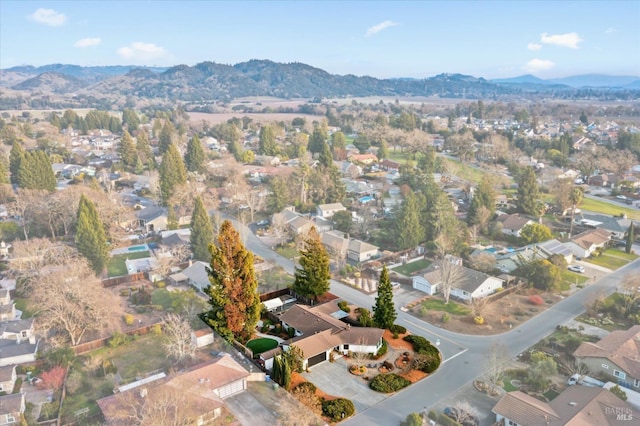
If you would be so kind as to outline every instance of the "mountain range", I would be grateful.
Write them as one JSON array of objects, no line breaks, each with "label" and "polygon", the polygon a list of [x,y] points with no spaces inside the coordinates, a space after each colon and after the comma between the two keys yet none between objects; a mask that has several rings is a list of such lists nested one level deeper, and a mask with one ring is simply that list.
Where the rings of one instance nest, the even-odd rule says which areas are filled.
[{"label": "mountain range", "polygon": [[[640,77],[626,76],[584,75],[552,80],[545,80],[529,75],[507,79],[489,80],[461,74],[441,74],[425,79],[398,78],[394,79],[381,79],[364,76],[330,74],[324,70],[300,63],[278,63],[267,60],[251,60],[233,65],[204,62],[192,66],[180,65],[166,68],[127,66],[99,66],[85,67],[76,65],[54,64],[39,67],[21,66],[0,70],[0,86],[14,91],[100,99],[112,99],[123,96],[174,101],[203,102],[253,96],[272,96],[282,98],[291,98],[383,96],[437,96],[451,98],[488,98],[545,96],[550,97],[603,97],[619,99],[639,98]],[[13,102],[4,100],[0,107],[5,107]],[[2,96],[11,96],[10,91]]]}]

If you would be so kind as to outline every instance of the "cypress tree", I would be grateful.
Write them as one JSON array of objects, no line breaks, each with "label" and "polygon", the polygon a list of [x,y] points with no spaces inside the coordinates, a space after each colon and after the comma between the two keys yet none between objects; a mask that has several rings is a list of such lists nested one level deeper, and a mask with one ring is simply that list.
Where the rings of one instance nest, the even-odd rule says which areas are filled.
[{"label": "cypress tree", "polygon": [[165,121],[165,122],[160,132],[158,146],[160,154],[164,154],[169,148],[173,143],[174,138],[175,138],[177,133],[175,128],[170,121]]},{"label": "cypress tree", "polygon": [[106,236],[103,224],[98,215],[95,205],[82,194],[77,214],[77,228],[75,240],[78,252],[86,258],[94,271],[98,274],[102,273],[108,260],[109,255]]},{"label": "cypress tree", "polygon": [[421,222],[420,213],[417,197],[414,193],[410,192],[406,196],[398,213],[395,224],[396,232],[395,237],[397,246],[400,250],[417,246],[424,237],[425,233],[425,229]]},{"label": "cypress tree", "polygon": [[198,196],[195,201],[195,206],[192,214],[191,223],[191,229],[190,242],[193,255],[195,259],[203,261],[208,261],[212,258],[208,248],[214,238],[214,231],[208,214],[204,206],[202,199]]},{"label": "cypress tree", "polygon": [[138,132],[136,139],[136,148],[138,156],[143,164],[155,163],[155,158],[153,152],[151,148],[147,134],[144,130]]},{"label": "cypress tree", "polygon": [[299,261],[300,267],[295,267],[295,278],[292,289],[298,294],[316,299],[329,290],[330,285],[329,281],[330,277],[330,259],[328,254],[322,243],[319,235],[315,227],[312,227],[304,240],[304,247],[301,251],[301,255]]},{"label": "cypress tree", "polygon": [[210,267],[208,269],[210,284],[204,291],[209,297],[210,310],[204,313],[200,317],[221,336],[228,340],[236,339],[245,342],[250,338],[259,319],[261,304],[257,290],[257,281],[254,270],[254,256],[242,244],[238,233],[233,227],[230,221],[224,220],[217,238],[217,244],[211,244],[209,248],[211,255]]},{"label": "cypress tree", "polygon": [[187,150],[185,154],[185,161],[188,171],[202,173],[205,169],[205,156],[201,141],[197,135],[194,135],[187,145]]},{"label": "cypress tree", "polygon": [[120,141],[117,151],[120,157],[121,162],[124,164],[125,168],[133,168],[136,163],[136,159],[137,155],[135,146],[132,137],[126,129]]},{"label": "cypress tree", "polygon": [[186,183],[187,178],[186,169],[182,158],[175,145],[171,144],[163,156],[159,171],[160,187],[163,203],[166,204],[173,194],[174,188],[178,185]]},{"label": "cypress tree", "polygon": [[625,252],[627,253],[631,253],[633,245],[634,239],[635,241],[634,232],[634,225],[632,221],[631,223],[626,234],[626,239]]},{"label": "cypress tree", "polygon": [[393,301],[393,291],[386,266],[384,264],[380,277],[378,287],[378,293],[375,304],[373,307],[373,322],[378,327],[388,329],[393,325],[397,317],[397,315]]},{"label": "cypress tree", "polygon": [[11,183],[18,184],[18,177],[21,163],[25,156],[25,152],[22,146],[19,142],[14,142],[11,149],[10,154],[10,160],[9,167],[11,175]]},{"label": "cypress tree", "polygon": [[274,128],[270,125],[266,125],[261,128],[259,138],[259,150],[261,154],[269,156],[275,156],[278,152],[278,148],[276,144],[276,138]]},{"label": "cypress tree", "polygon": [[538,216],[539,210],[538,203],[539,193],[535,173],[533,168],[531,166],[524,168],[518,181],[518,198],[516,202],[519,212],[534,216]]}]

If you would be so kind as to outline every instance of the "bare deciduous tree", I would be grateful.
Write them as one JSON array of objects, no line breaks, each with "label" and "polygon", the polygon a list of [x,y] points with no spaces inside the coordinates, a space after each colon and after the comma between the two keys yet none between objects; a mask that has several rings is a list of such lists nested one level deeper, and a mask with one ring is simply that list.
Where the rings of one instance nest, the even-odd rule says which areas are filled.
[{"label": "bare deciduous tree", "polygon": [[87,332],[117,326],[113,321],[114,316],[114,307],[118,306],[118,302],[112,293],[102,287],[101,283],[84,259],[78,258],[72,258],[62,267],[53,267],[46,273],[40,274],[39,279],[33,283],[29,302],[39,315],[39,323],[46,331],[60,333],[68,338],[72,346],[79,344]]},{"label": "bare deciduous tree", "polygon": [[491,392],[493,393],[501,386],[501,382],[508,365],[510,358],[507,348],[501,344],[495,343],[492,344],[486,357],[484,376],[485,379],[491,387]]},{"label": "bare deciduous tree", "polygon": [[192,339],[192,330],[188,320],[182,316],[172,313],[168,313],[163,319],[163,327],[165,338],[163,344],[164,349],[169,356],[179,362],[183,362],[195,358],[197,351],[197,347]]},{"label": "bare deciduous tree", "polygon": [[463,271],[462,266],[457,263],[454,257],[446,257],[439,262],[440,278],[441,278],[440,287],[445,300],[445,304],[449,303],[451,291],[454,287],[463,277]]},{"label": "bare deciduous tree", "polygon": [[468,422],[474,418],[477,418],[478,414],[478,410],[471,406],[467,401],[463,400],[455,402],[451,415],[453,419],[457,422],[461,424]]}]

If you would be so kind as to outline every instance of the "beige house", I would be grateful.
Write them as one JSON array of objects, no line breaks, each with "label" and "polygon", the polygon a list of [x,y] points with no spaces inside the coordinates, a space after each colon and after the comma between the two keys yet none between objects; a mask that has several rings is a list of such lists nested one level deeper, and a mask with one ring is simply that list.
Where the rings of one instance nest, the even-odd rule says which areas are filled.
[{"label": "beige house", "polygon": [[520,233],[522,229],[526,225],[535,223],[535,222],[525,217],[522,217],[516,214],[510,215],[504,214],[495,219],[499,222],[503,224],[502,233],[515,236],[520,238]]},{"label": "beige house", "polygon": [[585,365],[592,374],[602,376],[613,382],[636,391],[640,391],[640,325],[636,325],[625,331],[614,331],[596,343],[586,342],[582,343],[573,354],[577,362]]},{"label": "beige house", "polygon": [[18,425],[22,424],[22,416],[26,408],[24,393],[17,393],[8,395],[0,396],[0,425]]},{"label": "beige house", "polygon": [[605,248],[611,239],[611,232],[607,231],[608,230],[597,228],[599,229],[590,229],[575,236],[569,241],[563,244],[570,249],[575,256],[584,257],[588,257],[599,248]]},{"label": "beige house", "polygon": [[336,212],[348,210],[340,203],[331,203],[329,204],[321,204],[316,207],[317,215],[323,218],[329,218],[333,216]]},{"label": "beige house", "polygon": [[503,426],[620,426],[636,424],[640,413],[629,404],[619,398],[608,390],[599,388],[574,385],[565,390],[549,403],[543,402],[520,391],[509,392],[502,397],[494,407],[492,411],[496,416],[496,425]]},{"label": "beige house", "polygon": [[379,252],[379,248],[371,244],[355,239],[349,238],[349,235],[336,230],[321,233],[321,241],[330,254],[343,259],[345,258],[355,262],[365,262],[378,256]]}]

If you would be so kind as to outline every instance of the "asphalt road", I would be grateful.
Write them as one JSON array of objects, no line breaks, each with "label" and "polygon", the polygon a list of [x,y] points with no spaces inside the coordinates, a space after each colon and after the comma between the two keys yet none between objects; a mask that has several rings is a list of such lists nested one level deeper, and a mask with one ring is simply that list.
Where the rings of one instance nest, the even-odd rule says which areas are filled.
[{"label": "asphalt road", "polygon": [[[443,355],[443,364],[433,375],[388,398],[345,421],[345,425],[361,426],[368,425],[396,425],[403,421],[409,413],[418,412],[435,405],[472,381],[482,375],[488,350],[493,343],[504,344],[509,350],[510,354],[514,357],[551,333],[559,325],[563,325],[585,311],[585,304],[592,300],[596,295],[613,293],[626,275],[631,274],[636,275],[640,274],[640,258],[577,292],[512,330],[499,335],[483,336],[460,334],[439,328],[399,310],[397,323],[404,326],[413,333],[437,343]],[[244,230],[246,247],[260,257],[278,264],[288,272],[293,273],[295,263],[279,255],[266,246],[248,228]],[[368,295],[332,279],[330,292],[361,307],[371,307],[375,300],[374,296]],[[235,228],[239,229],[245,226],[233,220]]]}]

